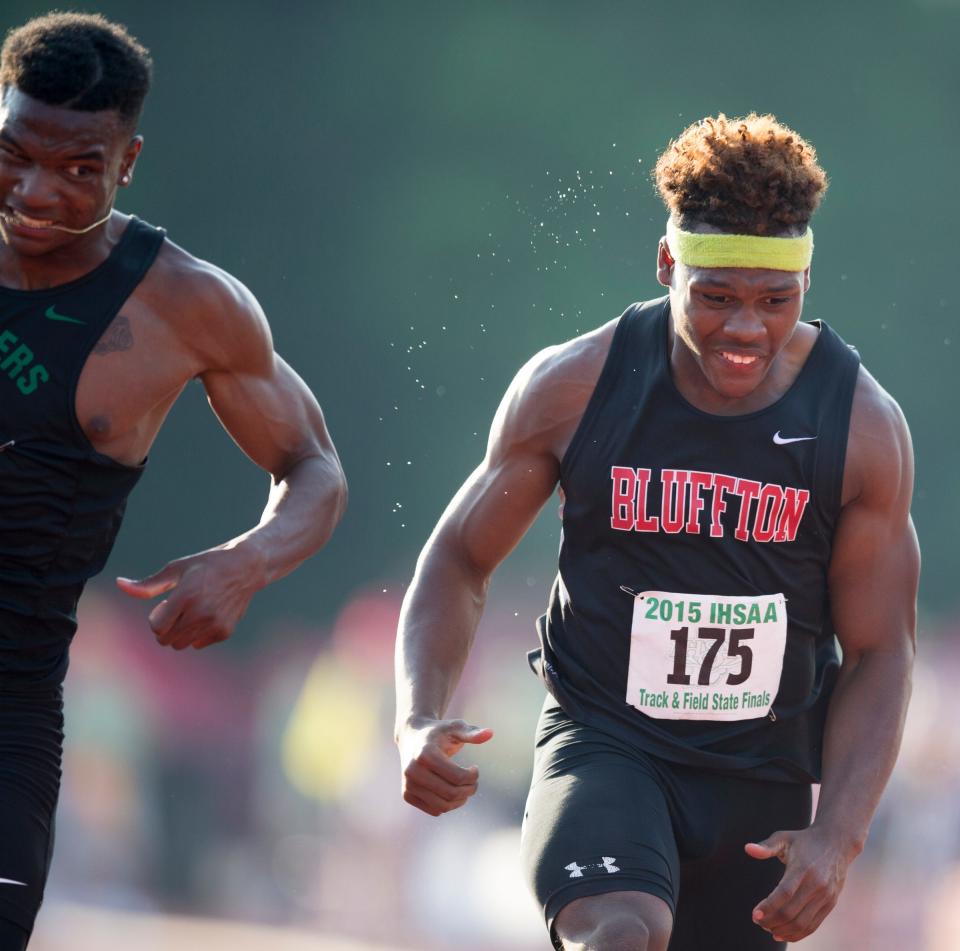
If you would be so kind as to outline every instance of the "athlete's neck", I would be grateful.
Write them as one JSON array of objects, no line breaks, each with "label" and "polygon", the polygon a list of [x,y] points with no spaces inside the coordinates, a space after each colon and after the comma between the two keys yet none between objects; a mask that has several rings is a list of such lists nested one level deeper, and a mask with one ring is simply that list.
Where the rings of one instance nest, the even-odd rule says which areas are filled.
[{"label": "athlete's neck", "polygon": [[58,237],[65,240],[49,251],[37,254],[20,254],[12,244],[0,238],[0,287],[26,291],[41,290],[65,284],[84,276],[105,261],[122,235],[130,219],[126,214],[114,213],[110,220],[86,234],[70,236],[58,232]]}]

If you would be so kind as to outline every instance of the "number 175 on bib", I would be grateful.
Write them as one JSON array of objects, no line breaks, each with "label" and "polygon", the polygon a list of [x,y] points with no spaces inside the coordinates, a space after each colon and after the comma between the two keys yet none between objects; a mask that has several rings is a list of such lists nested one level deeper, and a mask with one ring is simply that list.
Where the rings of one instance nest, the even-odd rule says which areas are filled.
[{"label": "number 175 on bib", "polygon": [[787,621],[785,600],[782,594],[749,597],[702,595],[647,590],[635,597],[626,701],[649,716],[660,719],[716,720],[725,721],[759,718],[767,715],[779,689],[786,638]]}]

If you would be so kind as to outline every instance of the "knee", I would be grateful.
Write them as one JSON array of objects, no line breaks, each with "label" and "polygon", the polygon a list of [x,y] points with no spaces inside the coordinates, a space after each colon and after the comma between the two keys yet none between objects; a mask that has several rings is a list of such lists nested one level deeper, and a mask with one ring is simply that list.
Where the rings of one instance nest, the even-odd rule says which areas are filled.
[{"label": "knee", "polygon": [[555,929],[565,951],[666,951],[672,928],[672,917],[666,903],[646,895],[643,902],[605,901],[603,896],[578,900],[558,914]]},{"label": "knee", "polygon": [[[658,932],[656,928],[642,918],[626,914],[597,924],[586,934],[577,935],[577,939],[569,947],[581,949],[585,951],[666,951],[669,936]],[[564,949],[568,948],[568,944],[564,938]]]}]

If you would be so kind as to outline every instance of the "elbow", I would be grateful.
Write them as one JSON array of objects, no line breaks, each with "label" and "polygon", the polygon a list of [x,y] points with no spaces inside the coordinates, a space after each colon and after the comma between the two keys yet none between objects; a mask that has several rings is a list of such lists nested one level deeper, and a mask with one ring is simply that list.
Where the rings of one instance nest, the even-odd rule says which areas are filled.
[{"label": "elbow", "polygon": [[275,476],[275,481],[284,481],[290,486],[295,484],[300,486],[311,495],[314,519],[324,526],[324,537],[318,547],[322,547],[342,518],[346,510],[349,492],[345,473],[336,452],[332,448],[325,451],[316,451],[302,457],[281,477]]},{"label": "elbow", "polygon": [[916,652],[916,643],[914,637],[905,635],[892,644],[855,651],[845,652],[841,667],[841,676],[845,678],[852,676],[882,676],[890,689],[897,685],[899,689],[909,694],[912,680],[912,674]]},{"label": "elbow", "polygon": [[317,461],[320,465],[320,470],[318,474],[323,486],[324,503],[323,507],[328,516],[331,523],[331,528],[337,525],[343,517],[347,508],[349,493],[347,480],[342,464],[336,451],[332,446],[317,454]]},{"label": "elbow", "polygon": [[324,522],[328,523],[330,532],[342,519],[347,507],[349,494],[347,479],[341,463],[335,451],[331,450],[318,453],[311,457],[311,466],[314,467],[311,478],[317,489]]},{"label": "elbow", "polygon": [[332,504],[335,514],[335,520],[338,524],[346,512],[349,499],[349,489],[344,470],[337,459],[336,463],[335,476],[331,490],[332,498]]}]

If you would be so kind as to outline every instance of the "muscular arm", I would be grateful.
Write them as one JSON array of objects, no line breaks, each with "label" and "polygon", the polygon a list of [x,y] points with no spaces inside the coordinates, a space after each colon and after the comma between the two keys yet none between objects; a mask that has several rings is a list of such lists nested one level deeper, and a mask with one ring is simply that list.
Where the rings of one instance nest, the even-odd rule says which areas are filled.
[{"label": "muscular arm", "polygon": [[824,742],[823,780],[816,818],[804,838],[785,843],[781,857],[788,867],[780,887],[759,907],[764,927],[786,940],[799,940],[818,926],[838,897],[849,864],[862,850],[873,815],[897,757],[910,691],[910,677],[915,647],[915,611],[920,559],[918,544],[909,512],[913,483],[912,451],[906,424],[896,406],[863,371],[854,405],[848,457],[854,491],[839,520],[829,572],[829,584],[834,622],[843,651],[840,675],[829,707]]},{"label": "muscular arm", "polygon": [[224,546],[250,552],[260,587],[284,576],[327,543],[346,506],[346,482],[321,410],[310,390],[292,368],[273,351],[268,329],[260,314],[234,366],[209,370],[201,376],[211,406],[229,434],[252,461],[271,474],[272,480],[268,501],[258,525]]},{"label": "muscular arm", "polygon": [[916,601],[920,562],[919,548],[909,510],[913,487],[913,458],[907,427],[893,401],[878,399],[854,419],[853,446],[864,458],[861,494],[845,507],[839,524],[829,576],[834,623],[844,653],[840,675],[829,709],[825,738],[823,784],[815,823],[845,841],[852,854],[858,854],[865,841],[869,825],[898,753],[910,690],[910,677],[915,649]]},{"label": "muscular arm", "polygon": [[396,736],[404,769],[404,798],[434,816],[463,804],[476,788],[476,770],[462,768],[448,760],[466,742],[483,742],[492,735],[459,721],[443,719],[467,657],[484,605],[491,573],[521,539],[558,482],[560,458],[582,414],[610,341],[606,329],[538,355],[523,368],[511,385],[494,419],[485,458],[449,504],[420,556],[414,580],[405,598],[398,633],[396,664],[397,713]]},{"label": "muscular arm", "polygon": [[256,300],[240,283],[219,272],[209,276],[196,300],[200,375],[211,406],[227,431],[251,460],[271,474],[272,482],[267,504],[258,525],[213,549],[172,562],[156,574],[140,582],[119,581],[127,593],[146,598],[173,591],[151,614],[150,622],[161,643],[177,648],[205,646],[228,637],[256,590],[285,575],[325,544],[344,511],[347,485],[318,403],[298,375],[274,352],[268,325]]},{"label": "muscular arm", "polygon": [[525,391],[527,384],[518,379],[507,394],[494,422],[485,458],[454,497],[423,550],[401,614],[397,647],[398,725],[416,717],[442,718],[467,656],[484,605],[490,577],[497,566],[516,545],[551,494],[558,480],[559,462],[551,451],[547,435],[523,417],[536,410]]}]

